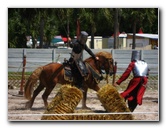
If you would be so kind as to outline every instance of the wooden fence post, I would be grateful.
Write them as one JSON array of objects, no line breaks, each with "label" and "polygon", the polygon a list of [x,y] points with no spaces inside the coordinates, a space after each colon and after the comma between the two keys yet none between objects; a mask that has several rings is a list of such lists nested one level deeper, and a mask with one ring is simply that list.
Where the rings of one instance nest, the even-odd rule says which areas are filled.
[{"label": "wooden fence post", "polygon": [[115,50],[113,48],[111,51],[112,56],[113,60],[115,58],[114,55]]},{"label": "wooden fence post", "polygon": [[143,50],[140,50],[141,56],[141,60],[144,60],[144,54]]},{"label": "wooden fence post", "polygon": [[26,52],[24,48],[23,51],[23,62],[22,75],[21,83],[20,88],[19,95],[23,95],[23,89],[25,81],[25,73],[26,59]]},{"label": "wooden fence post", "polygon": [[117,69],[117,62],[115,60],[113,68],[114,75],[113,73],[112,86],[115,82]]},{"label": "wooden fence post", "polygon": [[53,49],[52,52],[52,62],[55,62],[55,49]]}]

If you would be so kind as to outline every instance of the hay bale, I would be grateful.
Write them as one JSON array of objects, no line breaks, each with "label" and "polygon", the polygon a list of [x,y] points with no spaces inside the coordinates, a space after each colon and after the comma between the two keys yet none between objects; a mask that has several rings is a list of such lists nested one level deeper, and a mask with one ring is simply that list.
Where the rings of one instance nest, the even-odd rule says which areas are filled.
[{"label": "hay bale", "polygon": [[[61,87],[57,94],[54,98],[49,104],[47,110],[43,113],[46,114],[62,114],[73,113],[78,104],[82,98],[83,97],[82,93],[78,88],[70,86],[71,85],[65,85]],[[64,115],[54,115],[46,116],[48,115],[43,115],[41,119],[42,120],[70,120],[72,116]]]},{"label": "hay bale", "polygon": [[73,120],[114,120],[114,116],[110,115],[100,114],[100,115],[96,113],[97,114],[89,115],[77,115],[73,116]]},{"label": "hay bale", "polygon": [[[130,112],[129,108],[127,107],[125,102],[123,98],[120,95],[116,88],[111,85],[108,84],[106,85],[101,88],[100,89],[97,94],[98,97],[103,106],[106,110],[106,111],[111,112]],[[113,115],[115,120],[132,120],[133,118],[134,117],[130,114],[111,114]]]},{"label": "hay bale", "polygon": [[[107,112],[110,112],[110,114],[98,114],[97,112],[90,110],[82,110],[84,109],[75,110],[75,109],[82,98],[82,93],[79,89],[75,87],[71,87],[70,85],[65,85],[61,87],[57,94],[48,106],[48,107],[44,114],[65,114],[63,115],[52,115],[46,116],[48,115],[43,115],[42,120],[132,120],[133,118],[131,114],[112,114],[112,112],[130,112],[130,111],[126,105],[125,101],[124,100],[120,95],[116,89],[111,85],[106,85],[101,88],[98,92],[97,95],[99,99],[103,105]],[[70,113],[82,113],[77,115],[76,114],[70,115],[64,115],[67,114]],[[94,114],[88,114],[88,115],[85,113],[96,113]]]},{"label": "hay bale", "polygon": [[[101,111],[99,115],[98,113],[95,109],[93,112],[93,110],[79,109],[80,110],[75,110],[75,114],[77,113],[81,113],[82,115],[72,115],[71,119],[74,120],[115,120],[113,115],[111,114],[105,114],[104,115],[105,111]],[[87,113],[89,114],[86,114]],[[102,113],[104,114],[101,114]]]}]

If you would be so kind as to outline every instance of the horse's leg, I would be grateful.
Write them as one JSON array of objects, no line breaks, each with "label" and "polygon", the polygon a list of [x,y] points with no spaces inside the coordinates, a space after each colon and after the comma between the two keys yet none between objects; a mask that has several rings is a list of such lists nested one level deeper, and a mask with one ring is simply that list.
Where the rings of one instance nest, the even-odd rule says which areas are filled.
[{"label": "horse's leg", "polygon": [[[87,94],[88,88],[87,88],[85,89],[84,89],[82,103],[82,109],[90,109],[90,108],[86,106]],[[98,85],[95,85],[93,89],[94,91],[98,92],[100,88],[99,87]]]},{"label": "horse's leg", "polygon": [[55,86],[56,85],[52,85],[48,87],[46,87],[46,89],[42,96],[44,103],[44,104],[47,109],[48,103],[47,101],[48,97],[52,91]]},{"label": "horse's leg", "polygon": [[87,94],[87,89],[86,91],[84,90],[83,94],[82,105],[82,109],[86,109],[87,108],[86,104]]},{"label": "horse's leg", "polygon": [[44,86],[40,83],[38,87],[37,87],[33,93],[33,97],[27,102],[25,107],[29,109],[30,108],[32,108],[34,101],[36,97],[44,88]]},{"label": "horse's leg", "polygon": [[98,85],[94,85],[96,86],[92,89],[97,92],[98,92],[100,88],[99,87]]},{"label": "horse's leg", "polygon": [[88,88],[85,89],[84,87],[83,97],[82,102],[82,109],[91,109],[86,106],[87,94]]}]

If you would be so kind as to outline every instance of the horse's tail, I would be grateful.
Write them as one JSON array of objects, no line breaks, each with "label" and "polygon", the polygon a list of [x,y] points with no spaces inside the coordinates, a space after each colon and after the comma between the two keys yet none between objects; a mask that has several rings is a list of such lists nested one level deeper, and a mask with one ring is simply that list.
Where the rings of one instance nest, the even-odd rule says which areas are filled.
[{"label": "horse's tail", "polygon": [[24,90],[24,95],[26,99],[31,99],[31,95],[33,87],[37,82],[37,80],[38,80],[41,73],[43,69],[42,65],[41,67],[39,67],[33,71],[29,78],[28,79],[25,85]]}]

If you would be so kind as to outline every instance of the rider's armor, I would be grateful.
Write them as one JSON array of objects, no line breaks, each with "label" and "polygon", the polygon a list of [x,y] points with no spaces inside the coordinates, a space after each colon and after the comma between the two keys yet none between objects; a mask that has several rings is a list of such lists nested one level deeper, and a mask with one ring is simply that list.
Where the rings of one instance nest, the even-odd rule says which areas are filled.
[{"label": "rider's armor", "polygon": [[148,66],[146,62],[141,60],[137,60],[135,63],[135,68],[134,66],[133,73],[134,77],[145,76],[145,78],[148,74]]},{"label": "rider's armor", "polygon": [[83,83],[83,78],[84,80],[85,76],[88,76],[88,71],[84,62],[83,63],[82,53],[83,55],[83,50],[87,51],[94,59],[96,58],[92,51],[90,50],[86,44],[87,39],[88,37],[88,33],[84,32],[86,31],[81,31],[80,35],[76,41],[77,42],[70,42],[70,46],[72,49],[71,58],[70,56],[69,63],[72,70],[72,73],[76,80],[77,84],[77,85],[81,87]]},{"label": "rider's armor", "polygon": [[88,33],[84,31],[81,31],[81,33],[78,39],[78,41],[82,44],[86,44],[87,39],[88,37]]},{"label": "rider's armor", "polygon": [[83,61],[82,57],[83,51],[83,47],[82,49],[83,45],[81,45],[77,42],[75,42],[75,46],[72,51],[71,55],[71,59],[70,59],[73,64],[74,61],[78,69],[82,76],[86,76],[87,74],[87,70]]},{"label": "rider's armor", "polygon": [[[74,48],[73,49],[71,55],[71,57],[75,60],[80,59],[81,58],[82,60],[83,49],[80,48],[80,51],[78,47],[78,49]],[[79,48],[79,45],[78,46]]]}]

